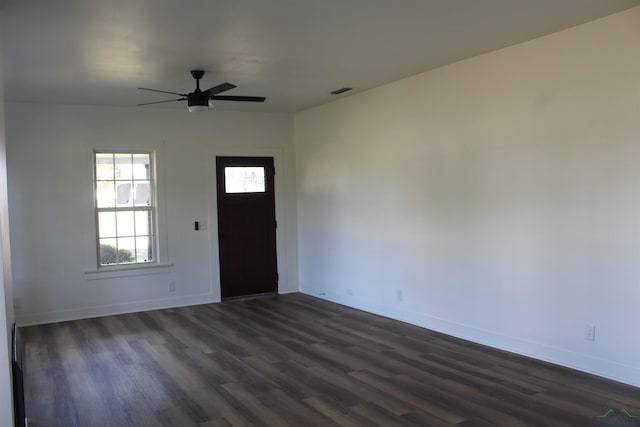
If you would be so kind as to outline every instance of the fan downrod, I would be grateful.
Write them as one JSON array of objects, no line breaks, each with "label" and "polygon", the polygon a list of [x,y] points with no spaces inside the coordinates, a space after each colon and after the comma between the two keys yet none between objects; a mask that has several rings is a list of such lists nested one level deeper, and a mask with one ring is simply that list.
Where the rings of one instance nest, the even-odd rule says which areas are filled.
[{"label": "fan downrod", "polygon": [[196,79],[196,92],[200,92],[199,80],[203,77],[204,73],[204,71],[202,70],[191,70],[190,72],[194,79]]}]

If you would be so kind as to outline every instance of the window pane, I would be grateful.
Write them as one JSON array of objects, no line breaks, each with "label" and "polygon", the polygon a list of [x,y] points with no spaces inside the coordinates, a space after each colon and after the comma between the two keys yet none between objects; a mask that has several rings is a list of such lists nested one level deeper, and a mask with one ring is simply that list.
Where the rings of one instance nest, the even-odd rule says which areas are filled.
[{"label": "window pane", "polygon": [[96,184],[96,202],[98,208],[108,208],[115,207],[115,181],[98,181]]},{"label": "window pane", "polygon": [[114,180],[114,162],[112,153],[96,153],[96,180]]},{"label": "window pane", "polygon": [[137,236],[147,236],[151,235],[151,211],[145,211],[135,211],[135,227]]},{"label": "window pane", "polygon": [[118,248],[118,262],[122,263],[135,262],[135,237],[128,237],[126,238],[117,238]]},{"label": "window pane", "polygon": [[265,176],[264,167],[225,167],[225,193],[246,193],[265,192]]},{"label": "window pane", "polygon": [[100,239],[100,264],[104,265],[117,263],[117,239]]},{"label": "window pane", "polygon": [[117,223],[117,237],[129,237],[135,235],[134,228],[134,211],[120,211],[116,213]]},{"label": "window pane", "polygon": [[116,181],[116,206],[119,207],[132,206],[133,199],[132,198],[132,182],[126,182]]},{"label": "window pane", "polygon": [[116,237],[116,216],[115,212],[99,212],[98,216],[99,226],[99,238]]},{"label": "window pane", "polygon": [[126,153],[128,154],[115,154],[115,169],[116,179],[121,180],[129,180],[133,178],[132,161],[132,154]]},{"label": "window pane", "polygon": [[133,178],[136,180],[149,180],[151,177],[151,173],[150,154],[133,154]]},{"label": "window pane", "polygon": [[135,206],[151,206],[151,185],[149,181],[144,181],[140,182],[135,182],[135,198],[134,200]]},{"label": "window pane", "polygon": [[149,237],[136,237],[136,262],[148,262],[152,261],[151,240]]}]

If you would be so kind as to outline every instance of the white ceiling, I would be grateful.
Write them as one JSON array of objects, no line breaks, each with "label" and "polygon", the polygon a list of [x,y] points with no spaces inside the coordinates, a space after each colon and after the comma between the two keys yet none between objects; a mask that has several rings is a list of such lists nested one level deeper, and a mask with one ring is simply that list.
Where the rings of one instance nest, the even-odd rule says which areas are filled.
[{"label": "white ceiling", "polygon": [[[345,86],[354,87],[354,93],[463,59],[551,33],[638,5],[640,0],[6,0],[0,2],[5,98],[10,101],[131,106],[140,103],[171,99],[171,95],[141,91],[136,87],[147,87],[176,92],[191,92],[196,85],[188,71],[199,67],[207,72],[202,82],[203,89],[228,80],[239,87],[224,94],[266,96],[265,104],[218,102],[215,108],[242,110],[294,112],[333,100],[330,91]],[[184,107],[184,103],[172,103],[148,108]]]}]

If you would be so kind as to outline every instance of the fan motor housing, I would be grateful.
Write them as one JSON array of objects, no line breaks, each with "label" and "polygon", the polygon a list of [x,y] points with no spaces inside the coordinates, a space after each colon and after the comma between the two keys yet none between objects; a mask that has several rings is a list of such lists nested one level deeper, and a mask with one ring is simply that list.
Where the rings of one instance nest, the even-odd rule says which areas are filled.
[{"label": "fan motor housing", "polygon": [[209,94],[206,92],[199,92],[195,92],[189,93],[187,99],[189,107],[194,106],[209,106]]}]

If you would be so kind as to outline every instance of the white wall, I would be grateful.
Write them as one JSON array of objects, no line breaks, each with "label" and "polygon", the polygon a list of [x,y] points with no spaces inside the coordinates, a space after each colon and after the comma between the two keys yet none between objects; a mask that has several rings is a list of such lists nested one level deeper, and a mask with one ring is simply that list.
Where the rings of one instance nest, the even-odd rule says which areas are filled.
[{"label": "white wall", "polygon": [[[4,107],[3,87],[0,83],[0,425],[13,426],[13,414],[12,385],[10,365],[11,357],[11,331],[14,320],[12,297],[11,260],[9,237],[7,194],[7,177],[5,140]],[[0,82],[2,82],[2,66],[0,57]]]},{"label": "white wall", "polygon": [[[475,341],[640,385],[640,342],[636,338],[640,317],[640,36],[640,7],[575,28],[438,69],[297,114],[295,120],[297,161],[300,276],[301,291]],[[585,325],[596,325],[596,342],[585,341]]]},{"label": "white wall", "polygon": [[[217,215],[214,168],[216,155],[274,155],[278,172],[276,176],[276,207],[279,224],[277,239],[280,292],[297,291],[297,253],[295,183],[292,115],[213,111],[203,114],[189,114],[186,110],[143,108],[102,107],[8,103],[6,110],[10,204],[16,318],[21,325],[164,307],[220,301],[217,241]],[[93,149],[133,149],[154,149],[157,154],[159,216],[162,261],[172,264],[170,268],[154,270],[141,276],[106,278],[85,271],[95,270],[96,260],[91,162]],[[206,230],[193,231],[194,220],[208,226]],[[176,281],[176,293],[169,292],[169,281]]]}]

